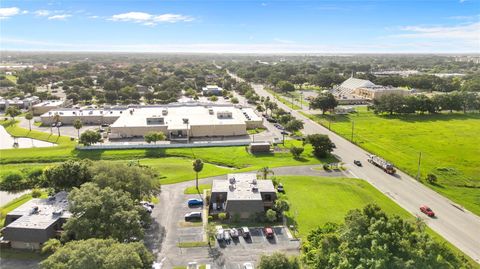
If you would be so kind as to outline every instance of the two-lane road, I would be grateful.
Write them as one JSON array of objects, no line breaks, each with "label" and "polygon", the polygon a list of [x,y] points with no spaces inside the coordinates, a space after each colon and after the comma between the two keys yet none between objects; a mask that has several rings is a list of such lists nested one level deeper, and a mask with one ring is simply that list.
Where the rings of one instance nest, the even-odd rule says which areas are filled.
[{"label": "two-lane road", "polygon": [[[364,179],[370,183],[380,191],[388,196],[402,207],[414,215],[419,215],[425,220],[426,224],[458,248],[471,257],[478,263],[480,263],[480,218],[472,213],[456,205],[451,201],[439,194],[418,182],[414,179],[401,171],[397,171],[395,176],[389,175],[366,161],[368,152],[353,144],[342,137],[332,132],[282,103],[275,99],[275,97],[264,89],[262,85],[252,84],[255,91],[261,96],[270,96],[270,99],[277,102],[278,106],[288,111],[291,111],[292,115],[304,122],[304,131],[305,135],[318,133],[327,134],[336,146],[333,154],[337,156],[341,161],[346,163],[352,176]],[[428,218],[419,211],[419,207],[424,204],[430,206],[438,216],[437,218]],[[358,167],[352,164],[354,160],[361,160],[364,167]]]}]

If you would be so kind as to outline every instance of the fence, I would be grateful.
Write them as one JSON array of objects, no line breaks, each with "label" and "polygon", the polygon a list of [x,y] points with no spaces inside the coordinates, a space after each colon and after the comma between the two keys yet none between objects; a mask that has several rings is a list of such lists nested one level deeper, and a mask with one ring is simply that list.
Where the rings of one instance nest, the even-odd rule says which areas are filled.
[{"label": "fence", "polygon": [[222,141],[216,142],[207,141],[209,142],[201,142],[181,144],[114,144],[102,145],[80,146],[75,146],[79,150],[103,150],[126,149],[146,149],[167,148],[189,148],[212,147],[217,147],[240,146],[246,146],[250,144],[250,141],[236,141],[228,142]]}]

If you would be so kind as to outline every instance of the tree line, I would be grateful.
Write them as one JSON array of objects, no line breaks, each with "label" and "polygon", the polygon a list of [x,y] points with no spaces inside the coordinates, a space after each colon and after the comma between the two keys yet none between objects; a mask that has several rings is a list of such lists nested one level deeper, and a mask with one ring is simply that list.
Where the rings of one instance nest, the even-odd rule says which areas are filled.
[{"label": "tree line", "polygon": [[398,94],[387,94],[373,100],[373,104],[368,108],[378,114],[387,113],[391,115],[395,113],[400,114],[427,113],[435,113],[443,111],[462,111],[465,113],[468,111],[480,110],[480,95],[472,92],[460,92],[456,91],[456,92],[441,94],[437,94],[430,98],[424,94],[403,96]]}]

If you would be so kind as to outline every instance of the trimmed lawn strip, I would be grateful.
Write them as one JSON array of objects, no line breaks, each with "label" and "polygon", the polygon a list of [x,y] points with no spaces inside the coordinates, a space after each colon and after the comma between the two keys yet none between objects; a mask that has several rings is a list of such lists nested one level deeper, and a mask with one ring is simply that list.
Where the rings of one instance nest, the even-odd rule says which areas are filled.
[{"label": "trimmed lawn strip", "polygon": [[421,167],[421,174],[422,182],[428,173],[434,173],[438,178],[438,185],[424,184],[476,214],[480,216],[480,176],[480,150],[478,146],[480,142],[480,114],[476,113],[465,114],[461,113],[454,113],[404,115],[395,115],[391,116],[377,115],[363,107],[357,108],[358,113],[347,115],[315,115],[303,114],[313,120],[327,127],[331,121],[331,130],[347,139],[351,137],[352,120],[355,124],[354,139],[355,143],[366,150],[383,157],[402,170],[415,177],[417,172],[419,152],[422,152]]},{"label": "trimmed lawn strip", "polygon": [[188,187],[184,190],[184,194],[196,194],[201,193],[201,195],[204,191],[205,190],[210,190],[212,186],[212,184],[199,184],[199,190],[198,192],[195,186]]},{"label": "trimmed lawn strip", "polygon": [[190,242],[181,242],[176,245],[180,248],[189,248],[200,247],[204,247],[208,246],[208,242],[204,241],[194,241]]}]

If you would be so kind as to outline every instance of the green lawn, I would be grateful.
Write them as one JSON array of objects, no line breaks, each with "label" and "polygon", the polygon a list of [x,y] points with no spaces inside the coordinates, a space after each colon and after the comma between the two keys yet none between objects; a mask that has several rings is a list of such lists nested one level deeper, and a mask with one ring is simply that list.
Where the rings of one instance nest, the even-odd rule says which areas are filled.
[{"label": "green lawn", "polygon": [[369,151],[384,157],[402,170],[416,177],[419,153],[422,152],[421,167],[421,174],[423,179],[429,172],[438,175],[438,185],[427,185],[438,192],[444,195],[478,215],[480,214],[480,114],[446,113],[430,115],[418,115],[398,116],[376,115],[363,107],[358,109],[359,113],[348,115],[325,116],[317,115],[309,117],[328,127],[328,119],[332,120],[331,129],[346,138],[351,139],[352,120],[354,124],[354,142]]},{"label": "green lawn", "polygon": [[328,222],[342,223],[345,215],[349,210],[362,208],[369,203],[376,203],[385,211],[390,214],[395,214],[405,218],[413,219],[413,216],[399,206],[387,197],[363,180],[350,178],[319,177],[303,176],[279,176],[280,181],[284,186],[291,208],[289,212],[289,216],[294,217],[298,223],[298,230],[301,238],[305,238],[311,230]]},{"label": "green lawn", "polygon": [[199,192],[202,193],[205,191],[203,190],[207,190],[211,189],[212,185],[213,184],[199,184],[199,188],[198,192],[195,186],[192,186],[188,187],[184,190],[184,194],[198,194]]},{"label": "green lawn", "polygon": [[287,149],[292,146],[301,146],[301,141],[287,140],[285,146],[279,145],[285,151],[267,154],[250,154],[244,146],[228,147],[188,148],[168,149],[145,149],[123,150],[99,150],[87,151],[74,149],[76,143],[65,137],[51,136],[50,134],[36,131],[31,131],[17,126],[10,121],[1,122],[6,128],[8,132],[14,135],[30,137],[47,141],[54,139],[58,143],[57,147],[14,149],[0,150],[0,162],[2,166],[0,170],[0,176],[16,171],[24,169],[42,168],[51,164],[69,159],[84,159],[117,161],[138,160],[143,164],[153,167],[159,173],[161,184],[168,184],[191,180],[195,178],[192,169],[192,159],[201,158],[205,164],[203,171],[199,174],[199,178],[221,175],[233,172],[255,171],[265,166],[274,167],[313,164],[320,164],[323,160],[330,163],[331,159],[320,160],[314,157],[310,146],[305,146],[305,152],[299,160],[294,159]]}]

